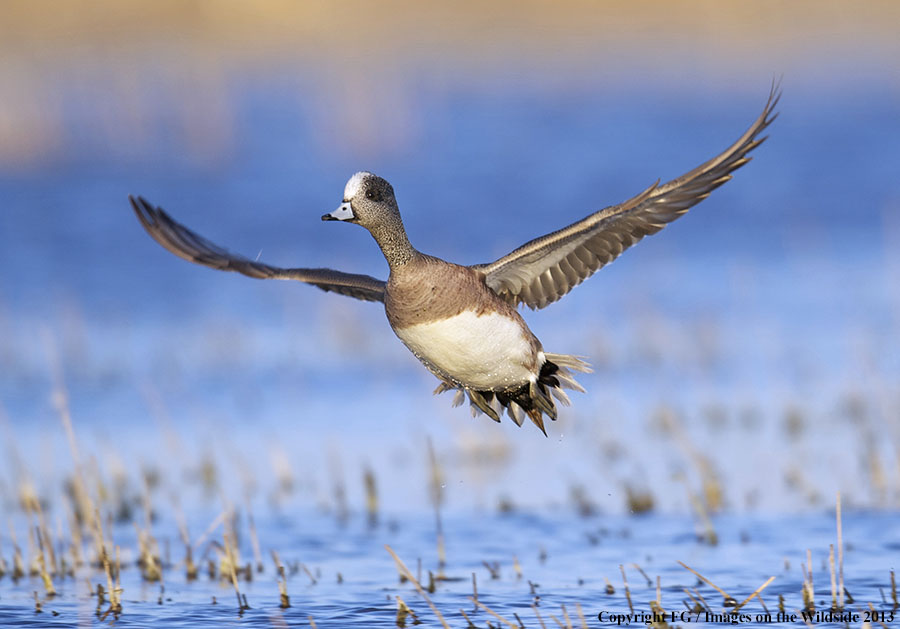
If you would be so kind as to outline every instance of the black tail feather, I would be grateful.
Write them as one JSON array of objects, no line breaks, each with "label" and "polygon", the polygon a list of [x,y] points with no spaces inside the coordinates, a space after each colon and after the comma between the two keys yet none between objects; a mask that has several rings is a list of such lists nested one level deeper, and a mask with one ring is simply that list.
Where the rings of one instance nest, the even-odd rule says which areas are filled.
[{"label": "black tail feather", "polygon": [[521,425],[525,415],[547,436],[544,421],[545,415],[553,421],[557,420],[557,411],[552,390],[558,389],[562,402],[566,403],[568,397],[560,390],[567,388],[584,391],[572,376],[571,369],[585,372],[590,371],[588,365],[576,357],[565,355],[547,354],[536,381],[526,383],[515,389],[505,391],[473,390],[446,383],[440,384],[434,393],[457,389],[468,395],[473,414],[484,413],[498,423],[504,410],[517,425]]}]

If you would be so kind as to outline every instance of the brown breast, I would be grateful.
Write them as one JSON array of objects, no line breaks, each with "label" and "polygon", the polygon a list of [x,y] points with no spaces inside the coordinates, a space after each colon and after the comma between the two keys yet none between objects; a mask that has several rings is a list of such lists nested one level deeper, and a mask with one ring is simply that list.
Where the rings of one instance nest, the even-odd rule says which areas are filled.
[{"label": "brown breast", "polygon": [[451,317],[469,309],[477,313],[499,312],[520,320],[518,312],[494,293],[485,283],[483,274],[466,267],[454,264],[420,253],[416,259],[392,272],[387,283],[384,302],[387,316],[392,327],[396,329]]}]

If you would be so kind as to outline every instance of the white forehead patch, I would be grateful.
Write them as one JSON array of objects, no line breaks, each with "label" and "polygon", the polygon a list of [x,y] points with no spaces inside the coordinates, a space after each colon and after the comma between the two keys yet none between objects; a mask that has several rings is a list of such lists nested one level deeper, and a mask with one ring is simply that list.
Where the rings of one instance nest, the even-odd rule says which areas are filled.
[{"label": "white forehead patch", "polygon": [[361,171],[353,175],[348,181],[345,187],[343,198],[346,200],[350,200],[354,198],[360,190],[363,181],[365,177],[371,175],[371,173],[365,171]]}]

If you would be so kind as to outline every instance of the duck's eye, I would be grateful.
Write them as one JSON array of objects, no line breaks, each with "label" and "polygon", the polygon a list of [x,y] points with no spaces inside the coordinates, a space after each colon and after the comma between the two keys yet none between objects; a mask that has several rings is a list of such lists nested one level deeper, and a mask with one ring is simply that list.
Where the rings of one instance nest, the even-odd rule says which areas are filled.
[{"label": "duck's eye", "polygon": [[375,194],[373,190],[372,191],[371,189],[366,191],[365,195],[367,199],[371,200],[375,198]]}]

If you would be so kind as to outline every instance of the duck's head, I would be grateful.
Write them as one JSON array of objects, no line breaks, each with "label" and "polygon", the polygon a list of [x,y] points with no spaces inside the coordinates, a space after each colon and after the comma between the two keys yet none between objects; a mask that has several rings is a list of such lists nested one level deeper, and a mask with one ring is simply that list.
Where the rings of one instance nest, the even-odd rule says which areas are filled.
[{"label": "duck's head", "polygon": [[321,217],[323,221],[339,220],[358,224],[372,231],[382,225],[395,223],[400,217],[397,204],[392,186],[384,179],[369,172],[358,172],[351,177],[345,187],[342,204],[334,211]]}]

